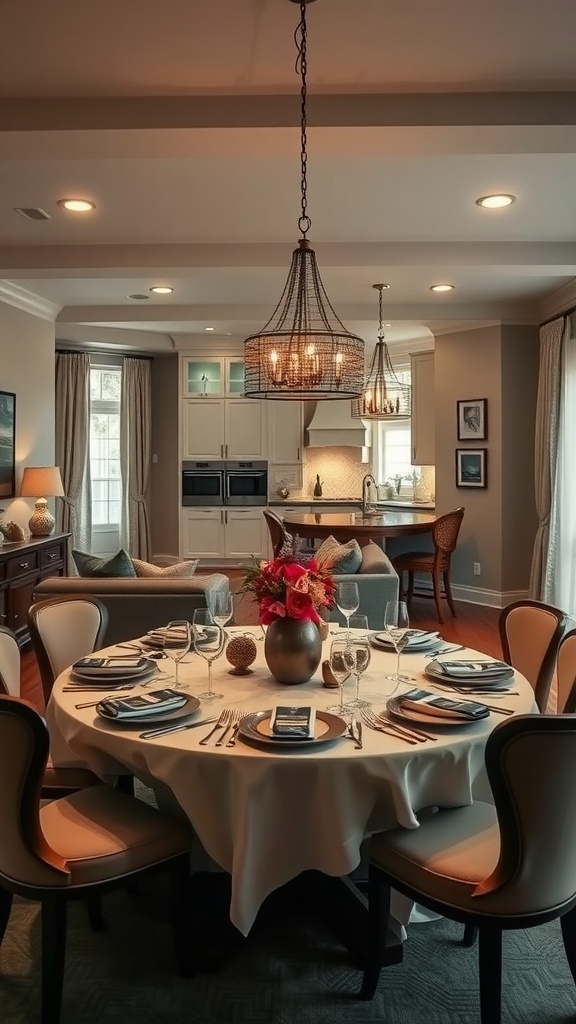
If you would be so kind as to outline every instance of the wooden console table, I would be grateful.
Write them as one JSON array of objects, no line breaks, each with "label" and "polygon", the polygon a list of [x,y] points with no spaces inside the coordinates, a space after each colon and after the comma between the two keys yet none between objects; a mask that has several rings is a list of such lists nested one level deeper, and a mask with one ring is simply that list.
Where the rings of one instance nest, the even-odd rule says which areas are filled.
[{"label": "wooden console table", "polygon": [[64,576],[67,570],[67,542],[70,535],[66,533],[34,538],[20,543],[7,543],[0,545],[0,624],[8,627],[15,633],[20,647],[29,640],[27,613],[31,603],[34,589],[41,580],[51,576]]}]

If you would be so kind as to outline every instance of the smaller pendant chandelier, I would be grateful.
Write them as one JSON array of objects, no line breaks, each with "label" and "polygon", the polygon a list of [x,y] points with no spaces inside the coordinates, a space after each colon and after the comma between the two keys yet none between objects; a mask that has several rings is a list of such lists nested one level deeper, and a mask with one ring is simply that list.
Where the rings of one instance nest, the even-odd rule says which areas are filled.
[{"label": "smaller pendant chandelier", "polygon": [[361,338],[348,332],[336,314],[326,294],[317,265],[315,253],[306,237],[311,225],[307,210],[306,89],[307,56],[306,4],[314,0],[291,0],[300,5],[300,22],[295,33],[297,56],[296,68],[301,78],[301,213],[298,224],[302,237],[293,253],[289,275],[279,302],[270,319],[259,333],[247,338],[244,344],[245,384],[244,393],[246,397],[289,400],[354,399],[361,394],[364,372],[364,343]]},{"label": "smaller pendant chandelier", "polygon": [[389,420],[411,416],[411,386],[400,382],[394,371],[384,337],[382,291],[388,286],[376,283],[373,288],[379,291],[379,322],[378,337],[370,369],[363,387],[362,393],[358,401],[352,403],[352,415],[356,418],[371,420]]}]

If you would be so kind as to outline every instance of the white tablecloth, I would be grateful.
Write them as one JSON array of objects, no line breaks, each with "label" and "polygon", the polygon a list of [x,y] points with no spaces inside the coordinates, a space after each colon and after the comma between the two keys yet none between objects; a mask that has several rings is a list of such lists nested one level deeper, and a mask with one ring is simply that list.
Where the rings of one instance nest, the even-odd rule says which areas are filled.
[{"label": "white tablecloth", "polygon": [[[126,767],[144,782],[170,791],[194,827],[208,855],[232,877],[231,920],[242,933],[247,934],[266,895],[307,869],[316,869],[333,876],[347,875],[359,865],[361,841],[370,833],[399,825],[418,828],[417,811],[435,805],[446,807],[470,804],[476,786],[485,788],[484,747],[488,734],[505,716],[493,713],[487,719],[465,726],[433,729],[438,739],[414,746],[364,727],[364,748],[358,752],[348,737],[311,748],[292,750],[253,746],[239,740],[233,748],[198,745],[208,729],[198,728],[151,740],[138,739],[144,725],[119,726],[102,720],[93,708],[77,710],[75,704],[94,699],[91,694],[62,692],[69,675],[65,673],[57,679],[47,713],[54,763],[86,765],[104,777]],[[212,718],[225,706],[246,711],[271,709],[276,704],[311,704],[321,710],[337,702],[338,690],[323,688],[320,667],[310,683],[296,686],[280,685],[271,677],[264,660],[260,629],[245,630],[257,638],[258,656],[250,676],[231,676],[224,656],[214,663],[214,689],[224,694],[224,699],[201,707],[199,715]],[[371,663],[361,683],[361,696],[381,708],[392,685],[382,677],[395,668],[395,656],[373,649]],[[517,673],[512,694],[491,700],[522,714],[536,710],[531,686]],[[207,665],[200,657],[192,653],[180,668],[181,678],[195,694],[206,688]],[[403,654],[401,669],[432,690],[422,671],[427,660],[423,655]],[[173,664],[160,660],[159,686]],[[469,658],[473,652],[463,651],[452,656]],[[328,657],[330,636],[324,646],[323,657]]]}]

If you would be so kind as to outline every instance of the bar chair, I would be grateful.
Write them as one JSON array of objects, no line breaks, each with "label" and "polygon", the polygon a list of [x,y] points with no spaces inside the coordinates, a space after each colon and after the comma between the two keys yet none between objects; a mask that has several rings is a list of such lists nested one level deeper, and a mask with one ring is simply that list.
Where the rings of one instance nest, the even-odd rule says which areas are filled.
[{"label": "bar chair", "polygon": [[[416,551],[406,552],[393,559],[393,565],[400,579],[400,590],[403,591],[403,575],[406,571],[408,575],[408,584],[406,594],[407,605],[410,609],[413,596],[434,598],[439,622],[443,624],[442,605],[442,597],[446,599],[452,615],[457,617],[450,586],[450,574],[451,556],[456,547],[460,528],[465,510],[463,506],[458,508],[438,518],[433,524],[432,537],[434,548],[433,552]],[[432,578],[433,594],[414,590],[414,573],[430,574]]]}]

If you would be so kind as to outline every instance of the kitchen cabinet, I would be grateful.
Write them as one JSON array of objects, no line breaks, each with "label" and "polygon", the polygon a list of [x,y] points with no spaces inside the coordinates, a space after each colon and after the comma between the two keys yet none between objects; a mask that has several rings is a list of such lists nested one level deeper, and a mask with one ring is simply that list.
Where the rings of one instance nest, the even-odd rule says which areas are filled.
[{"label": "kitchen cabinet", "polygon": [[419,466],[435,465],[435,398],[434,375],[434,351],[428,351],[411,354],[412,411],[411,416],[412,444],[412,465]]},{"label": "kitchen cabinet", "polygon": [[66,574],[68,533],[39,538],[32,538],[27,542],[0,546],[0,622],[14,632],[20,646],[29,640],[27,613],[32,601],[33,591],[40,581],[51,576],[61,576]]},{"label": "kitchen cabinet", "polygon": [[258,558],[266,557],[267,551],[267,530],[261,507],[242,508],[234,509],[228,508],[201,507],[183,510],[181,532],[181,557],[214,558],[246,558],[252,555]]},{"label": "kitchen cabinet", "polygon": [[291,489],[298,490],[302,488],[303,416],[303,402],[269,400],[268,405],[268,427],[269,445],[268,450],[270,485],[270,491],[274,492],[282,480]]},{"label": "kitchen cabinet", "polygon": [[207,355],[200,354],[192,357],[184,356],[181,361],[181,392],[183,398],[205,397],[244,396],[244,363],[242,357],[211,357]]},{"label": "kitchen cabinet", "polygon": [[238,398],[217,398],[207,397],[182,401],[182,459],[261,459],[266,457],[266,402],[258,400]]}]

